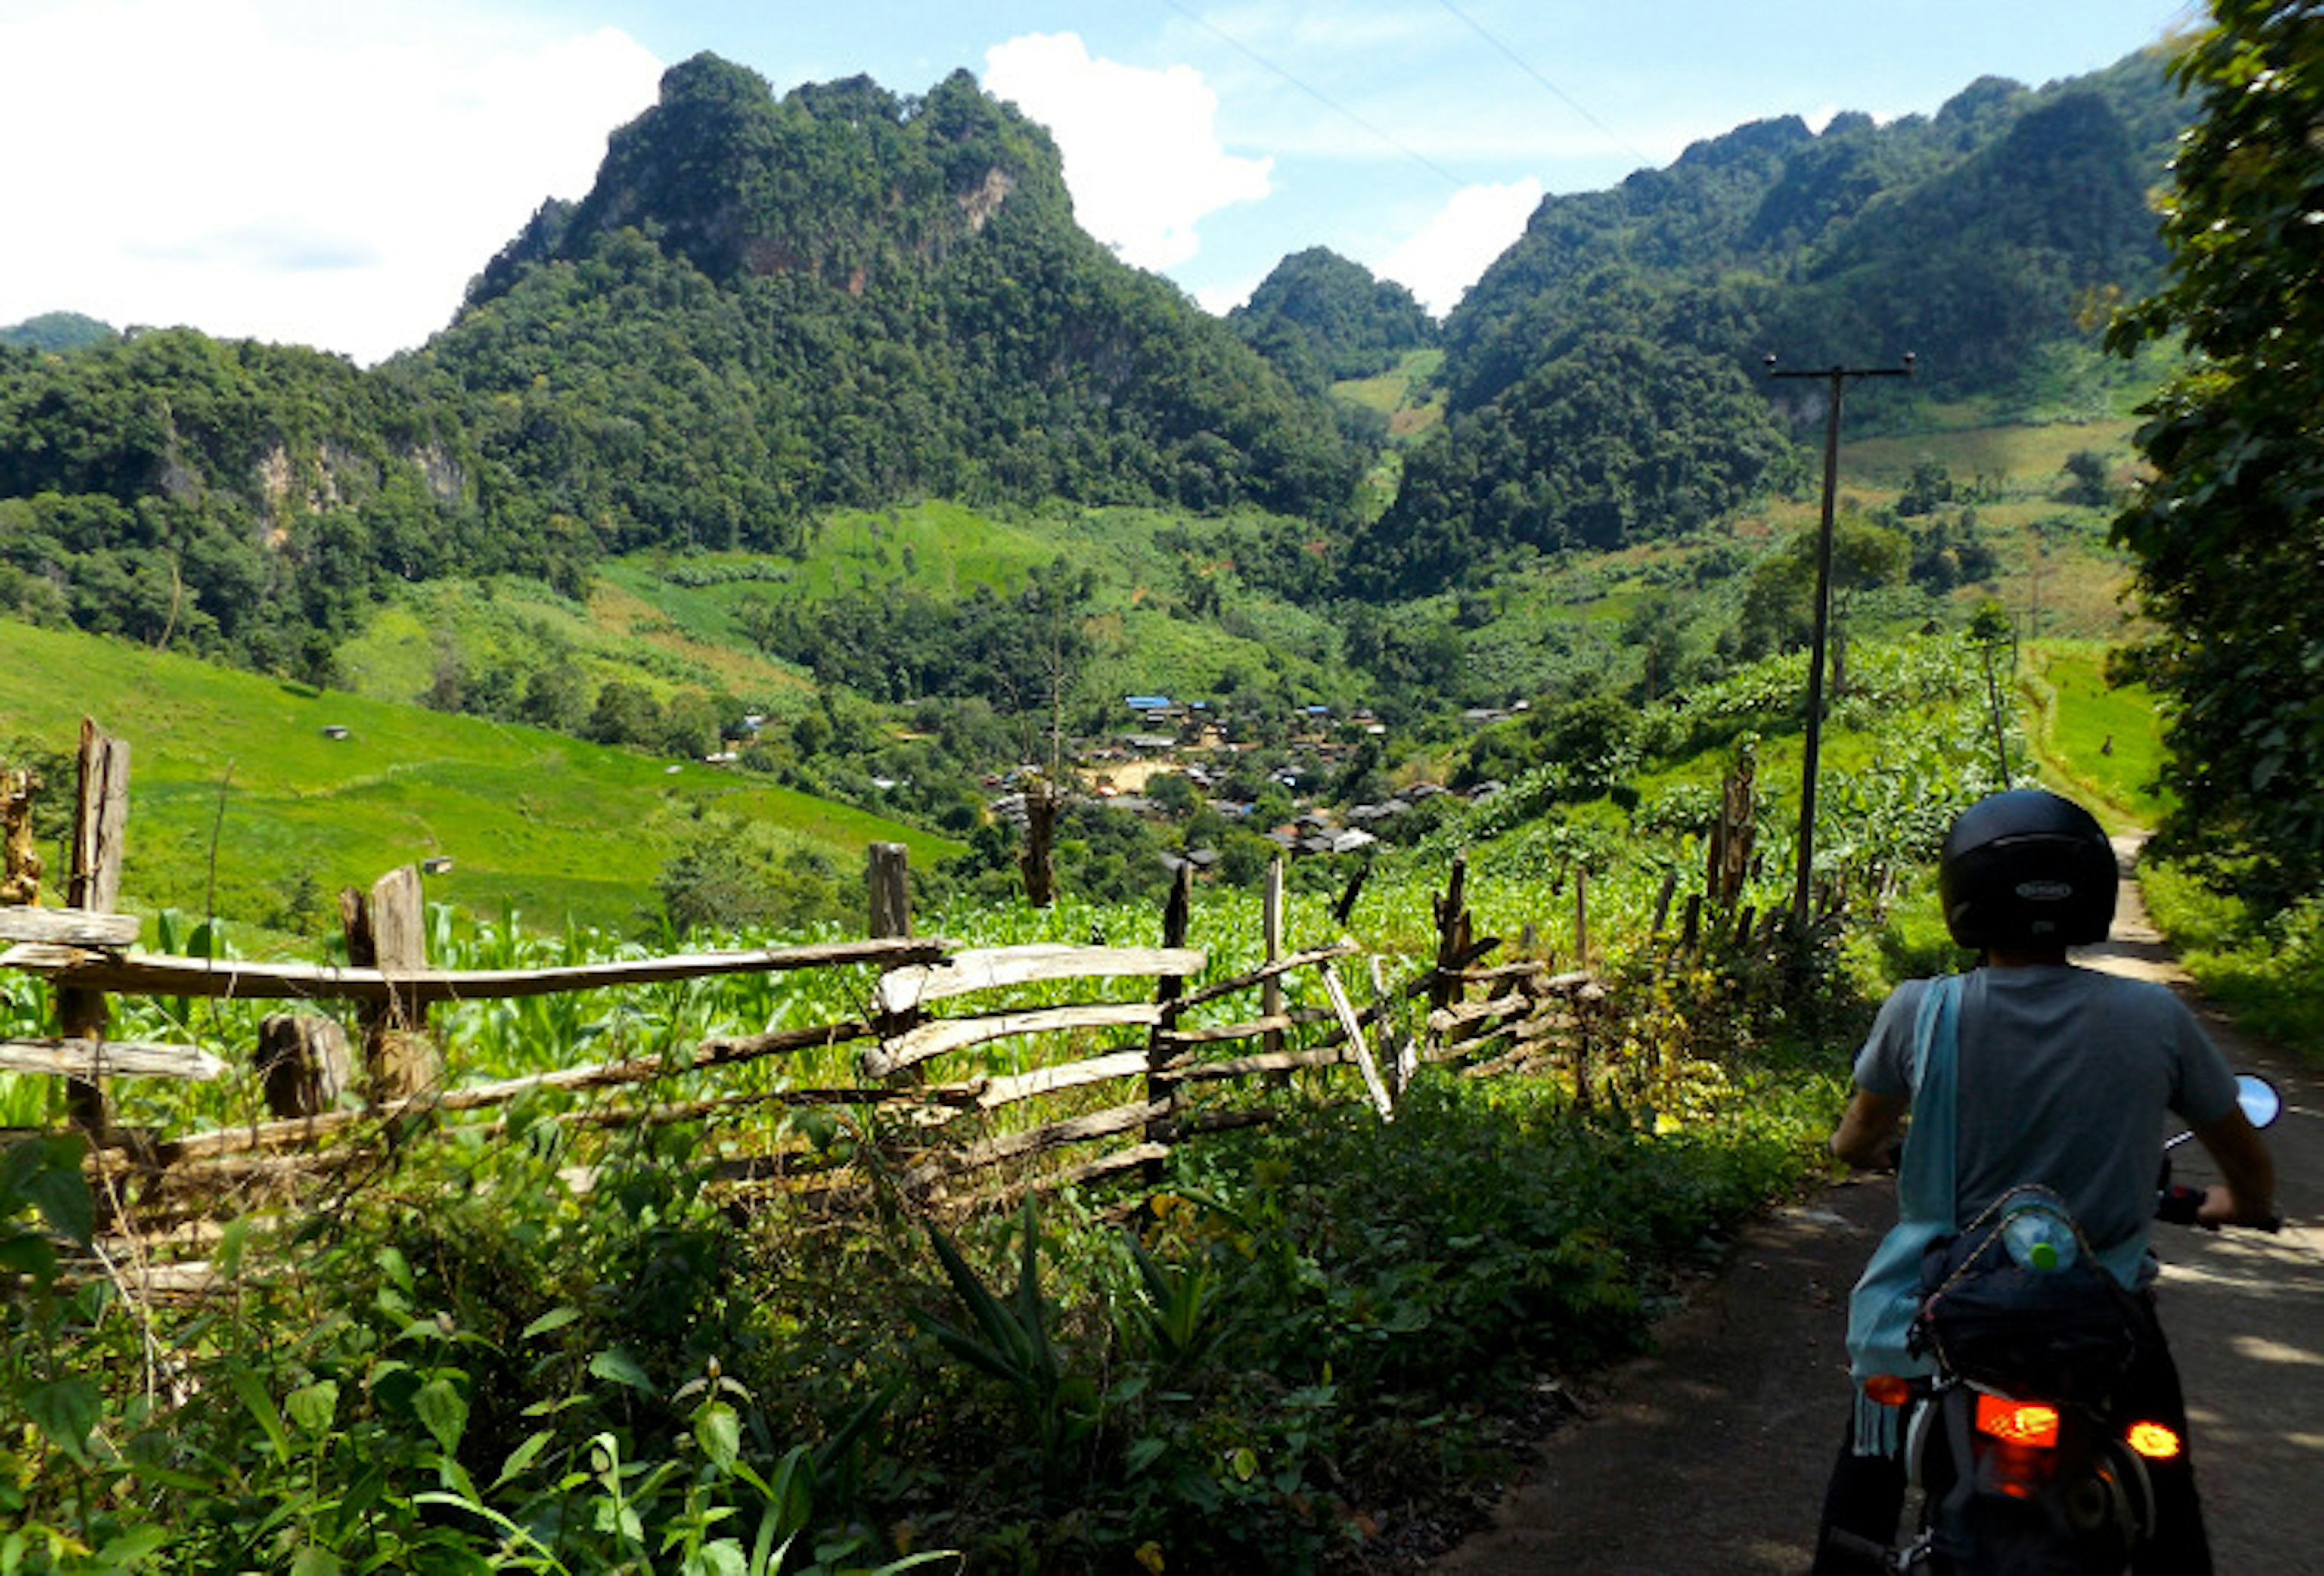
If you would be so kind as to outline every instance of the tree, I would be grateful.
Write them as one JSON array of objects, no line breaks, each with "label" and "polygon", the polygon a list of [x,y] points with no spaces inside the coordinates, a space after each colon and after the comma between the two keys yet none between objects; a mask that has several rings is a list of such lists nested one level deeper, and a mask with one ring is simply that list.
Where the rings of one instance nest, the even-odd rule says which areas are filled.
[{"label": "tree", "polygon": [[[1757,655],[1804,646],[1812,636],[1815,578],[1816,531],[1803,530],[1753,567],[1738,620],[1738,640],[1743,651]],[[1902,534],[1849,511],[1836,520],[1832,544],[1831,585],[1836,604],[1847,592],[1872,589],[1893,583],[1903,576],[1911,560],[1911,544]]]},{"label": "tree", "polygon": [[2175,703],[2167,733],[2176,806],[2164,829],[2190,847],[2254,853],[2277,901],[2324,881],[2324,706],[2317,704],[2317,676],[2324,671],[2324,622],[2314,615],[2324,591],[2324,451],[2315,413],[2324,407],[2324,248],[2317,245],[2314,129],[2324,123],[2324,14],[2306,0],[2213,0],[2214,25],[2190,42],[2172,68],[2181,90],[2200,97],[2200,116],[2180,148],[2163,226],[2172,255],[2163,288],[2116,319],[2108,343],[2123,354],[2178,335],[2190,357],[2150,408],[2137,440],[2152,473],[2115,522],[2114,538],[2138,558],[2137,590],[2163,629],[2144,667]]},{"label": "tree", "polygon": [[662,917],[675,931],[730,931],[738,927],[767,926],[795,931],[851,915],[850,898],[827,857],[792,834],[729,814],[712,812],[684,839],[662,867],[655,883]]},{"label": "tree", "polygon": [[1914,463],[1907,486],[1901,492],[1895,512],[1902,518],[1928,514],[1940,504],[1952,502],[1955,488],[1947,469],[1941,461],[1924,458]]},{"label": "tree", "polygon": [[2067,457],[2063,468],[2070,478],[2062,493],[2068,502],[2102,508],[2108,502],[2112,495],[2110,468],[2105,456],[2098,451],[2085,448],[2073,450]]},{"label": "tree", "polygon": [[534,670],[526,681],[520,708],[521,719],[545,728],[569,733],[579,732],[591,714],[579,672],[569,661],[553,660]]},{"label": "tree", "polygon": [[1166,812],[1175,816],[1182,816],[1192,811],[1200,802],[1200,797],[1193,781],[1181,772],[1157,773],[1149,778],[1145,786],[1144,793]]},{"label": "tree", "polygon": [[661,745],[666,753],[685,757],[704,758],[718,749],[721,742],[720,707],[711,696],[701,691],[689,689],[674,696],[664,711]]},{"label": "tree", "polygon": [[587,724],[587,736],[597,743],[659,746],[663,741],[666,730],[661,705],[642,687],[618,679],[608,682],[599,691]]}]

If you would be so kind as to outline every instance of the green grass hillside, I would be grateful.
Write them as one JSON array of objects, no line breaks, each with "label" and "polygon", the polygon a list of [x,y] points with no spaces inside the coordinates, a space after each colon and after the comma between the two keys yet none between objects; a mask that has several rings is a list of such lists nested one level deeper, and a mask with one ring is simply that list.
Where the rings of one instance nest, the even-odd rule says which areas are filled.
[{"label": "green grass hillside", "polygon": [[[636,554],[603,566],[585,613],[521,585],[503,582],[495,597],[502,641],[560,640],[596,678],[620,677],[665,693],[687,685],[721,688],[772,714],[790,716],[810,707],[815,686],[796,668],[752,649],[747,631],[752,607],[785,607],[812,617],[836,599],[915,594],[948,606],[985,587],[1005,599],[1019,595],[1036,572],[1059,561],[1093,577],[1081,616],[1091,647],[1068,680],[1073,696],[1104,705],[1130,692],[1207,696],[1237,687],[1223,677],[1279,686],[1298,698],[1348,703],[1363,689],[1343,668],[1330,614],[1251,587],[1239,572],[1238,543],[1303,528],[1252,512],[1216,520],[1152,508],[1058,508],[1045,514],[994,515],[936,500],[879,512],[835,512],[821,521],[804,561],[746,553]],[[418,696],[426,687],[426,643],[409,613],[400,622],[383,615],[340,659],[368,692]],[[1046,716],[1046,693],[1018,696],[1018,702]],[[472,653],[496,637],[479,633],[463,638]],[[401,650],[400,661],[381,660],[388,647]]]},{"label": "green grass hillside", "polygon": [[[627,928],[654,907],[654,881],[663,862],[703,815],[715,811],[769,825],[842,867],[859,862],[871,841],[903,842],[919,865],[934,862],[955,845],[882,818],[706,766],[663,761],[521,726],[503,725],[278,681],[88,636],[3,623],[9,680],[0,693],[0,754],[71,751],[85,712],[133,748],[124,907],[217,914],[296,929],[314,921],[334,890],[432,855],[453,860],[449,872],[429,878],[431,895],[486,914],[512,905],[528,922],[553,927],[567,921]],[[68,781],[50,784],[51,797],[70,793]]]},{"label": "green grass hillside", "polygon": [[2028,714],[2029,735],[2047,777],[2118,829],[2154,827],[2170,805],[2158,781],[2166,759],[2162,718],[2153,693],[2142,685],[2108,686],[2105,673],[2106,647],[2092,641],[2053,641],[2031,648],[2016,680]]},{"label": "green grass hillside", "polygon": [[1334,385],[1335,394],[1351,403],[1373,410],[1386,419],[1389,437],[1402,441],[1414,438],[1443,422],[1445,402],[1442,388],[1436,382],[1445,360],[1442,350],[1429,349],[1408,352],[1394,368],[1372,377],[1342,381]]}]

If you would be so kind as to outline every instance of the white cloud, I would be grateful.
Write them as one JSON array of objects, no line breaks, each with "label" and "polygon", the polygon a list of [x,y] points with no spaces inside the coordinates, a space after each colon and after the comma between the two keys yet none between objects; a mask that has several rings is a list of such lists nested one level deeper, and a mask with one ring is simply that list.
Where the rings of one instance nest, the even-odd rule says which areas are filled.
[{"label": "white cloud", "polygon": [[1048,127],[1058,143],[1078,219],[1084,228],[1138,266],[1159,271],[1187,262],[1198,253],[1201,219],[1231,203],[1262,199],[1270,192],[1272,161],[1231,155],[1221,144],[1214,126],[1218,99],[1197,71],[1183,65],[1155,71],[1091,56],[1078,34],[1022,35],[987,51],[984,86]]},{"label": "white cloud", "polygon": [[1505,184],[1470,186],[1460,190],[1420,230],[1398,244],[1373,267],[1376,273],[1406,285],[1432,314],[1442,317],[1457,305],[1462,295],[1520,235],[1544,193],[1540,180],[1529,178]]},{"label": "white cloud", "polygon": [[1192,288],[1191,291],[1198,306],[1213,317],[1224,317],[1235,309],[1247,303],[1266,275],[1259,274],[1240,276]]},{"label": "white cloud", "polygon": [[0,323],[51,309],[81,310],[118,325],[189,323],[213,333],[311,344],[371,361],[418,343],[449,321],[466,281],[546,197],[586,192],[610,130],[651,103],[661,63],[616,29],[575,36],[517,28],[453,5],[409,0],[324,10],[273,0],[78,0],[29,18],[0,21],[0,57],[13,63],[8,94],[0,97],[0,206],[16,239],[0,259]]}]

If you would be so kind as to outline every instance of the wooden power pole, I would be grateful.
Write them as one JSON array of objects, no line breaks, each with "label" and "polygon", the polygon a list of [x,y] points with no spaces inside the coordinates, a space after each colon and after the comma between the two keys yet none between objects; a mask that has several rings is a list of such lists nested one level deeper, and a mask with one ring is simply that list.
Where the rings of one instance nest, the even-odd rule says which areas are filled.
[{"label": "wooden power pole", "polygon": [[1816,556],[1816,577],[1805,727],[1797,862],[1791,916],[1795,930],[1803,934],[1810,916],[1814,825],[1827,646],[1829,639],[1837,467],[1844,387],[1850,379],[1912,375],[1916,357],[1907,352],[1899,366],[1889,368],[1849,368],[1836,364],[1822,370],[1777,370],[1774,354],[1765,358],[1770,378],[1820,378],[1829,382],[1821,518]]}]

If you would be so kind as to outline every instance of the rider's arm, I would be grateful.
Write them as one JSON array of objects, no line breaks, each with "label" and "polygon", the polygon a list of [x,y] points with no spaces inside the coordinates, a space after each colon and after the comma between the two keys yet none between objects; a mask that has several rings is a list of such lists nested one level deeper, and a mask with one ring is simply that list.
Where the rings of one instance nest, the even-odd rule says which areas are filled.
[{"label": "rider's arm", "polygon": [[2218,1166],[2225,1183],[2209,1187],[2197,1215],[2198,1223],[2208,1226],[2233,1225],[2266,1226],[2275,1221],[2274,1169],[2269,1149],[2240,1109],[2231,1108],[2226,1116],[2194,1129],[2196,1138]]},{"label": "rider's arm", "polygon": [[1859,1169],[1881,1169],[1893,1165],[1893,1143],[1908,1105],[1906,1101],[1874,1093],[1858,1085],[1830,1142],[1831,1152],[1848,1165]]}]

